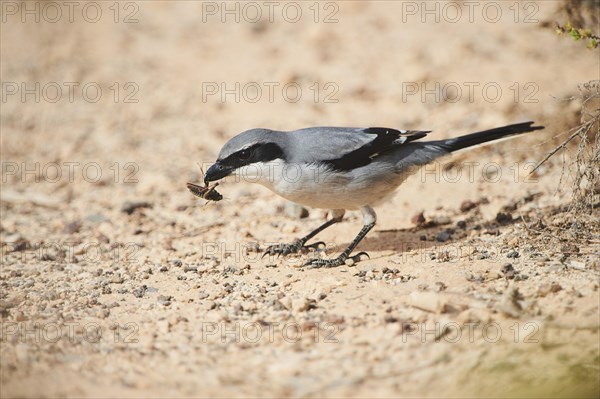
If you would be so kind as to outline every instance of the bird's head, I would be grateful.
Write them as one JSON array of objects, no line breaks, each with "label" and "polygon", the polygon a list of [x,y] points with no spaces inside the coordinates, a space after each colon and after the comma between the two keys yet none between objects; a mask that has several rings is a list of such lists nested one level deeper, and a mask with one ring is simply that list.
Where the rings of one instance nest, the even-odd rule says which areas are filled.
[{"label": "bird's head", "polygon": [[216,161],[206,172],[204,179],[205,183],[213,182],[234,174],[250,174],[255,175],[263,170],[262,166],[272,161],[279,159],[284,159],[284,153],[281,146],[277,142],[277,135],[283,134],[265,129],[253,129],[241,133],[228,141],[222,148]]}]

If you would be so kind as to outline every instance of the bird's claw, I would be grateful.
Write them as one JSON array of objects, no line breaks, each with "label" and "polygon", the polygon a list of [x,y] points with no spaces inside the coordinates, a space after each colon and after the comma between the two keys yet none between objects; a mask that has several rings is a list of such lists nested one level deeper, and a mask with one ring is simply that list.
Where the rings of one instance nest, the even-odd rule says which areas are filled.
[{"label": "bird's claw", "polygon": [[294,241],[296,242],[286,244],[282,243],[270,246],[266,250],[261,257],[263,258],[268,255],[286,256],[287,255],[300,252],[308,252],[311,248],[315,251],[319,251],[321,246],[325,247],[325,243],[321,241],[308,245],[304,245],[304,242],[301,240]]},{"label": "bird's claw", "polygon": [[359,262],[362,255],[363,255],[370,259],[370,257],[367,253],[363,251],[353,256],[349,257],[341,255],[334,259],[328,259],[314,258],[307,261],[303,266],[307,266],[309,268],[328,268],[337,267],[345,264],[347,259],[350,259],[355,262]]}]

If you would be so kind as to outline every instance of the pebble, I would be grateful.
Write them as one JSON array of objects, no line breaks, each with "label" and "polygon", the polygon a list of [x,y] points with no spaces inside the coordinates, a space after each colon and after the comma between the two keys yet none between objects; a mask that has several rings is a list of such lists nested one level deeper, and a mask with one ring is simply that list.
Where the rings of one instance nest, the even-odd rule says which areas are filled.
[{"label": "pebble", "polygon": [[466,275],[466,280],[470,282],[475,282],[482,283],[486,280],[485,279],[481,274],[479,274],[476,276],[470,273]]},{"label": "pebble", "polygon": [[432,224],[435,225],[445,225],[451,223],[451,219],[449,216],[445,215],[437,215],[439,216],[434,216],[431,221]]},{"label": "pebble", "polygon": [[12,252],[23,251],[31,247],[30,241],[19,234],[13,234],[5,238],[3,245],[7,247],[5,251],[5,248],[3,248],[3,252],[6,251],[6,253]]},{"label": "pebble", "polygon": [[496,222],[501,223],[499,224],[504,224],[512,222],[513,218],[511,214],[507,212],[498,212],[495,218]]},{"label": "pebble", "polygon": [[292,300],[291,307],[294,312],[304,312],[310,309],[312,309],[316,307],[316,301],[305,297],[301,298],[297,298]]},{"label": "pebble", "polygon": [[172,296],[163,295],[159,295],[157,298],[157,302],[162,305],[164,306],[168,306],[170,305],[173,298],[172,297]]},{"label": "pebble", "polygon": [[432,292],[423,292],[417,291],[411,293],[409,297],[409,304],[414,307],[426,311],[436,313],[445,313],[448,309],[448,304],[445,298],[444,298],[439,294]]},{"label": "pebble", "polygon": [[505,292],[498,306],[499,310],[511,317],[516,318],[521,314],[522,310],[522,305],[518,302],[520,298],[521,300],[521,295],[516,287],[510,286]]},{"label": "pebble", "polygon": [[296,203],[287,201],[284,207],[284,211],[287,216],[291,218],[297,219],[301,219],[306,218],[309,216],[309,212],[306,208]]},{"label": "pebble", "polygon": [[436,235],[436,240],[439,242],[445,242],[451,239],[451,233],[447,230],[445,230],[440,232]]},{"label": "pebble", "polygon": [[203,290],[199,292],[199,299],[202,300],[207,298],[211,295],[210,294]]},{"label": "pebble", "polygon": [[420,225],[424,224],[426,220],[424,216],[424,212],[419,212],[421,213],[416,214],[411,218],[411,222],[416,225]]},{"label": "pebble", "polygon": [[77,220],[76,220],[69,223],[64,226],[63,232],[67,234],[73,234],[79,232],[79,231],[82,226],[82,225],[81,221]]},{"label": "pebble", "polygon": [[85,220],[94,223],[99,223],[106,222],[110,220],[109,218],[102,214],[90,214],[85,217]]},{"label": "pebble", "polygon": [[539,286],[537,291],[538,295],[542,297],[546,297],[549,293],[554,293],[558,292],[562,290],[562,286],[555,282],[551,282],[553,283],[543,283]]},{"label": "pebble", "polygon": [[286,307],[280,300],[275,299],[271,301],[270,304],[276,312],[277,311],[288,310]]},{"label": "pebble", "polygon": [[439,292],[444,291],[447,289],[447,285],[444,282],[438,281],[436,282],[435,283],[435,291]]},{"label": "pebble", "polygon": [[463,201],[460,206],[460,211],[464,213],[468,212],[468,211],[477,207],[478,205],[478,204],[472,201],[468,200],[464,201]]},{"label": "pebble", "polygon": [[508,264],[503,265],[501,269],[501,273],[508,279],[514,279],[515,277],[518,273],[518,271],[516,271],[511,263],[506,263]]},{"label": "pebble", "polygon": [[161,334],[165,334],[169,333],[170,329],[170,324],[168,320],[163,318],[163,319],[157,321],[157,327]]},{"label": "pebble", "polygon": [[144,201],[126,201],[122,204],[121,209],[121,211],[130,215],[137,209],[142,208],[152,208],[152,204],[148,202]]},{"label": "pebble", "polygon": [[146,285],[143,285],[143,286],[133,290],[133,295],[137,298],[141,298],[143,297],[145,293],[147,288]]},{"label": "pebble", "polygon": [[584,270],[586,269],[586,265],[584,262],[574,261],[576,260],[571,260],[570,265],[571,268],[578,270]]}]

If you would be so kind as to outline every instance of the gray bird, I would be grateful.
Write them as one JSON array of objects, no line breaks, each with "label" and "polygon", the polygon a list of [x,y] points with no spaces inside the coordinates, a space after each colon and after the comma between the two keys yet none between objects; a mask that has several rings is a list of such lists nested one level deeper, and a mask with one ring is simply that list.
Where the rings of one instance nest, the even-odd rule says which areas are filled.
[{"label": "gray bird", "polygon": [[357,262],[365,252],[349,257],[353,250],[374,226],[376,222],[376,213],[372,207],[387,200],[407,177],[434,160],[459,150],[507,137],[543,129],[543,126],[533,126],[533,122],[524,122],[443,140],[419,141],[427,135],[430,131],[399,130],[378,127],[364,128],[316,127],[284,132],[266,129],[252,129],[241,133],[230,140],[223,146],[216,161],[207,171],[204,178],[206,184],[235,174],[245,180],[263,185],[282,197],[299,204],[315,208],[330,209],[332,218],[305,236],[289,244],[280,244],[269,247],[264,254],[283,255],[299,252],[304,248],[317,248],[321,242],[306,246],[307,241],[328,227],[341,221],[346,210],[361,210],[363,217],[363,227],[348,247],[335,259],[313,258],[304,264],[310,267],[334,267],[344,264],[348,258]]}]

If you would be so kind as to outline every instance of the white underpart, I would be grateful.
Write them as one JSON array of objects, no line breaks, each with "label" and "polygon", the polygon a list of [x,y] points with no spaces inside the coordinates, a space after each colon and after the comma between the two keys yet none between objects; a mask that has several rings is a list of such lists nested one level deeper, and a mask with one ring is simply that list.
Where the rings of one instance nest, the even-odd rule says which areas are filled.
[{"label": "white underpart", "polygon": [[375,223],[376,218],[375,213],[369,206],[383,202],[393,196],[395,190],[406,177],[393,173],[386,169],[391,164],[374,162],[364,167],[342,172],[333,172],[323,165],[309,164],[286,164],[279,160],[268,162],[259,162],[239,169],[236,173],[237,179],[241,181],[261,184],[282,197],[294,202],[310,207],[325,209],[352,210],[361,210],[365,224]]}]

